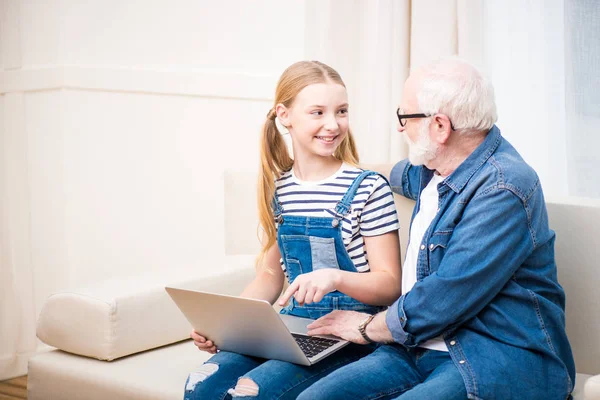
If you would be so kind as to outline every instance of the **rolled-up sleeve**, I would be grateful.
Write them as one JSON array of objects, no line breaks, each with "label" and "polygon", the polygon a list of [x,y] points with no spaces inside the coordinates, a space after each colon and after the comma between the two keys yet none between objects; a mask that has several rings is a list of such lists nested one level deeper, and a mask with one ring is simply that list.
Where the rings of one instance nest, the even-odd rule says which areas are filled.
[{"label": "rolled-up sleeve", "polygon": [[406,316],[403,307],[405,296],[403,295],[388,308],[386,315],[386,324],[391,333],[393,338],[396,343],[403,344],[410,347],[414,342],[412,335],[404,330],[404,326],[406,325]]},{"label": "rolled-up sleeve", "polygon": [[421,171],[422,167],[416,167],[411,164],[408,159],[405,159],[395,164],[390,173],[390,184],[393,192],[414,200],[417,199],[419,188]]}]

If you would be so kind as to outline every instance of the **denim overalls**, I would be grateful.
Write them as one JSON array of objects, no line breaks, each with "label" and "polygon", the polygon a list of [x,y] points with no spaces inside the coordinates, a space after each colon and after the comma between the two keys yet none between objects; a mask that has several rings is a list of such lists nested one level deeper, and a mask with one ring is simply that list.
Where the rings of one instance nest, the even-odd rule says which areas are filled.
[{"label": "denim overalls", "polygon": [[[322,217],[283,215],[284,211],[279,202],[275,193],[273,203],[274,217],[278,223],[277,236],[277,243],[286,268],[289,282],[292,283],[298,275],[321,269],[330,268],[353,272],[358,272],[345,247],[342,237],[342,220],[351,210],[352,202],[363,179],[377,173],[373,171],[364,171],[354,179],[343,198],[336,204],[334,217]],[[327,294],[319,303],[299,305],[293,297],[288,306],[281,310],[281,314],[289,314],[301,317],[316,319],[321,317],[336,309],[351,310],[373,314],[381,311],[386,307],[367,305],[340,292],[336,291]]]}]

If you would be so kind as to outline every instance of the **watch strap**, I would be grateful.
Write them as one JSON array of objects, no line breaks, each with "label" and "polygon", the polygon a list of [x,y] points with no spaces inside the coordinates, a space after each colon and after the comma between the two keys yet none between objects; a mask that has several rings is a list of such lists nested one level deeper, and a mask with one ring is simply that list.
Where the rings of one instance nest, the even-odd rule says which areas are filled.
[{"label": "watch strap", "polygon": [[374,319],[375,315],[374,313],[373,315],[369,315],[366,319],[361,322],[358,327],[359,332],[364,339],[369,343],[373,343],[373,340],[367,335],[366,330],[368,324]]}]

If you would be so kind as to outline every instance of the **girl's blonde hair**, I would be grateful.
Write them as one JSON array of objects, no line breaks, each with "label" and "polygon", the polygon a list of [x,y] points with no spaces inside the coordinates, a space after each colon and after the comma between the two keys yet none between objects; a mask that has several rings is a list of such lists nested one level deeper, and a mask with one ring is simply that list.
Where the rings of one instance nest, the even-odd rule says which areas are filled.
[{"label": "girl's blonde hair", "polygon": [[[277,129],[275,123],[276,113],[275,108],[277,104],[282,104],[287,108],[291,107],[298,93],[310,84],[333,83],[345,86],[339,74],[333,69],[327,65],[317,61],[302,61],[293,64],[284,71],[279,80],[276,88],[274,106],[269,112],[263,127],[260,151],[260,164],[258,182],[258,208],[260,225],[263,234],[259,236],[262,247],[256,264],[260,266],[268,249],[275,244],[277,235],[272,206],[275,190],[275,181],[285,172],[290,170],[293,165],[293,161],[288,152],[286,144]],[[358,166],[359,159],[352,134],[350,130],[346,136],[334,152],[334,157],[353,166]]]}]

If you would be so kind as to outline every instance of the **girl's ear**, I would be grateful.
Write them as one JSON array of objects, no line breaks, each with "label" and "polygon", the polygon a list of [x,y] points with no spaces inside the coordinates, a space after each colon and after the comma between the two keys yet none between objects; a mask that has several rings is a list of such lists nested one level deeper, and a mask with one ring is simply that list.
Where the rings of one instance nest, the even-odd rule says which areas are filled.
[{"label": "girl's ear", "polygon": [[285,127],[289,127],[290,123],[289,122],[289,109],[282,104],[280,103],[278,104],[277,104],[275,109],[277,117],[278,117],[280,121]]}]

